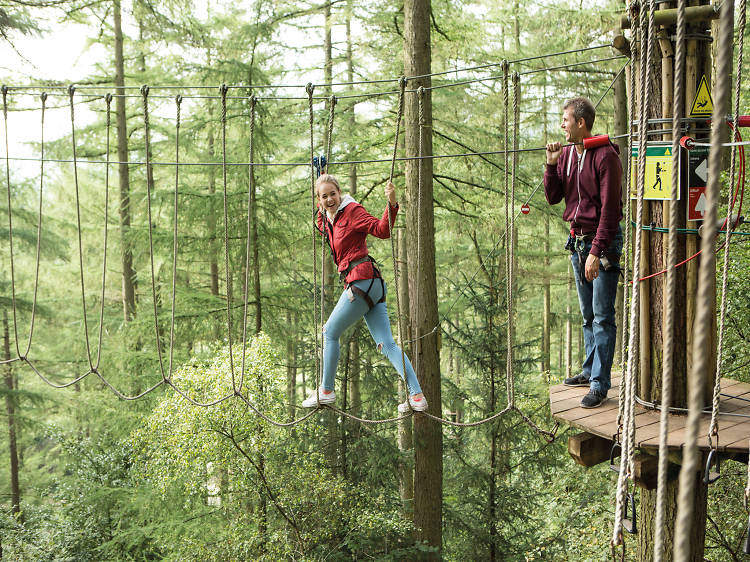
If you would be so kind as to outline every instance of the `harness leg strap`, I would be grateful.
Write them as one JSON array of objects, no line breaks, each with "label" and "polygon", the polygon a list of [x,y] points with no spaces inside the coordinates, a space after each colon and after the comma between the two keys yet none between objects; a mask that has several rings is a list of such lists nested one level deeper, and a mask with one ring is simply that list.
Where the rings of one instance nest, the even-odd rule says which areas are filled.
[{"label": "harness leg strap", "polygon": [[364,291],[352,284],[348,287],[354,294],[359,296],[364,299],[370,309],[372,309],[375,305],[380,303],[385,302],[385,297],[381,298],[378,303],[374,303],[372,299],[367,292]]}]

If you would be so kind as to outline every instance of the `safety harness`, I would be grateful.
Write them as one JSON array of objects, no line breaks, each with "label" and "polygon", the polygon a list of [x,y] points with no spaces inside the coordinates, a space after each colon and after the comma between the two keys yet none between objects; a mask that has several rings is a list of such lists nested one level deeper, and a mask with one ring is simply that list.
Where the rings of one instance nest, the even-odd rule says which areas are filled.
[{"label": "safety harness", "polygon": [[[585,263],[588,253],[585,249],[588,242],[592,242],[595,236],[595,233],[583,234],[577,234],[574,228],[571,228],[569,237],[565,246],[565,249],[578,255],[578,263],[580,279],[585,280]],[[609,271],[613,269],[618,269],[622,275],[622,271],[619,265],[619,261],[618,256],[606,252],[600,258],[601,265],[605,271]]]},{"label": "safety harness", "polygon": [[[385,285],[376,260],[367,254],[366,256],[351,261],[346,269],[340,272],[339,276],[340,282],[345,283],[346,278],[351,271],[357,266],[363,263],[372,262],[372,265],[375,277],[371,278],[366,291],[364,291],[352,283],[346,283],[345,288],[351,290],[352,293],[362,298],[371,310],[377,304],[386,302]],[[329,248],[333,260],[338,268],[338,264],[331,243],[330,236],[332,236],[333,224],[323,216],[326,228],[321,232]],[[375,303],[369,294],[376,279],[378,279],[381,285],[382,298]]]}]

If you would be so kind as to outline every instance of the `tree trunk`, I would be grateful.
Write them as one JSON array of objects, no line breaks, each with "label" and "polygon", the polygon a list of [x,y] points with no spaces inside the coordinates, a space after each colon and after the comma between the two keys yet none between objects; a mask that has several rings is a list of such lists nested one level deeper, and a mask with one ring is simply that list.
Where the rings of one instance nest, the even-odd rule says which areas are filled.
[{"label": "tree trunk", "polygon": [[[438,323],[437,295],[436,286],[432,162],[431,158],[417,161],[411,160],[406,163],[406,179],[408,199],[407,225],[409,262],[420,266],[410,275],[410,313],[415,337],[431,332]],[[424,416],[417,415],[414,424],[415,448],[415,504],[414,521],[418,531],[418,538],[440,551],[442,542],[442,427]],[[406,0],[404,4],[405,76],[428,75],[431,71],[430,26],[431,0]],[[440,368],[438,342],[434,334],[417,341],[414,352],[417,374],[430,405],[429,410],[433,415],[442,416]],[[420,125],[417,95],[409,94],[405,100],[405,132],[407,157],[419,154]],[[422,155],[432,155],[432,110],[430,89],[424,95],[422,147]],[[409,81],[408,88],[431,87],[431,79],[427,77]],[[421,200],[418,196],[418,172],[421,167]]]},{"label": "tree trunk", "polygon": [[[120,196],[119,207],[121,243],[122,291],[124,321],[129,322],[135,315],[135,293],[136,273],[133,266],[132,246],[129,233],[131,221],[129,189],[128,142],[125,101],[124,96],[117,96],[116,101],[116,118],[118,134],[117,146]],[[123,38],[120,0],[115,0],[113,5],[114,19],[115,51],[115,85],[119,88],[124,88],[124,69]]]},{"label": "tree trunk", "polygon": [[[4,367],[4,379],[7,391],[6,398],[6,410],[8,418],[9,444],[10,470],[11,494],[11,512],[15,517],[19,517],[20,513],[20,498],[18,453],[16,436],[15,407],[13,391],[14,389],[12,368],[10,363],[6,363]],[[7,310],[3,308],[3,348],[4,360],[8,362],[11,358],[10,349],[9,323]]]}]

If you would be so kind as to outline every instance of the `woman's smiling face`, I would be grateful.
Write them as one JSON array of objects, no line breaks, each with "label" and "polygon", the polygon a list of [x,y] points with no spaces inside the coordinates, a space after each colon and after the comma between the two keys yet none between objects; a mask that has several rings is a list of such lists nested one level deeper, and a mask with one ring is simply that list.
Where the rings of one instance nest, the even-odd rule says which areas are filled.
[{"label": "woman's smiling face", "polygon": [[337,186],[331,183],[322,183],[317,187],[319,205],[321,209],[325,209],[330,215],[334,215],[341,202],[341,195]]}]

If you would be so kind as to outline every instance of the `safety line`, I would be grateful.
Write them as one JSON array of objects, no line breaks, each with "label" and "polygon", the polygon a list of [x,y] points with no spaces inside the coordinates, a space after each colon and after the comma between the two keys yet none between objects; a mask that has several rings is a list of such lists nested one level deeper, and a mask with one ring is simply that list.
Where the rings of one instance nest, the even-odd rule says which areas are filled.
[{"label": "safety line", "polygon": [[[512,64],[569,54],[572,54],[611,47],[611,43],[592,46],[545,54],[536,56],[524,57],[507,61]],[[407,76],[406,80],[411,80],[494,67],[501,66],[503,62],[454,69],[421,75]],[[386,79],[378,79],[342,82],[320,83],[315,83],[315,87],[349,86],[358,85],[390,83],[397,83],[400,78],[388,78]],[[267,84],[265,85],[226,85],[230,89],[239,89],[258,90],[279,88],[302,89],[306,88],[308,84]],[[218,90],[220,86],[214,85],[179,86],[175,85],[158,85],[149,87],[153,90],[198,89],[211,89]],[[44,85],[23,85],[10,87],[11,90],[20,91],[32,89],[67,90],[68,86]],[[140,90],[141,86],[111,86],[110,89],[121,90]],[[103,89],[103,86],[89,85],[76,85],[76,89],[81,90]]]}]

